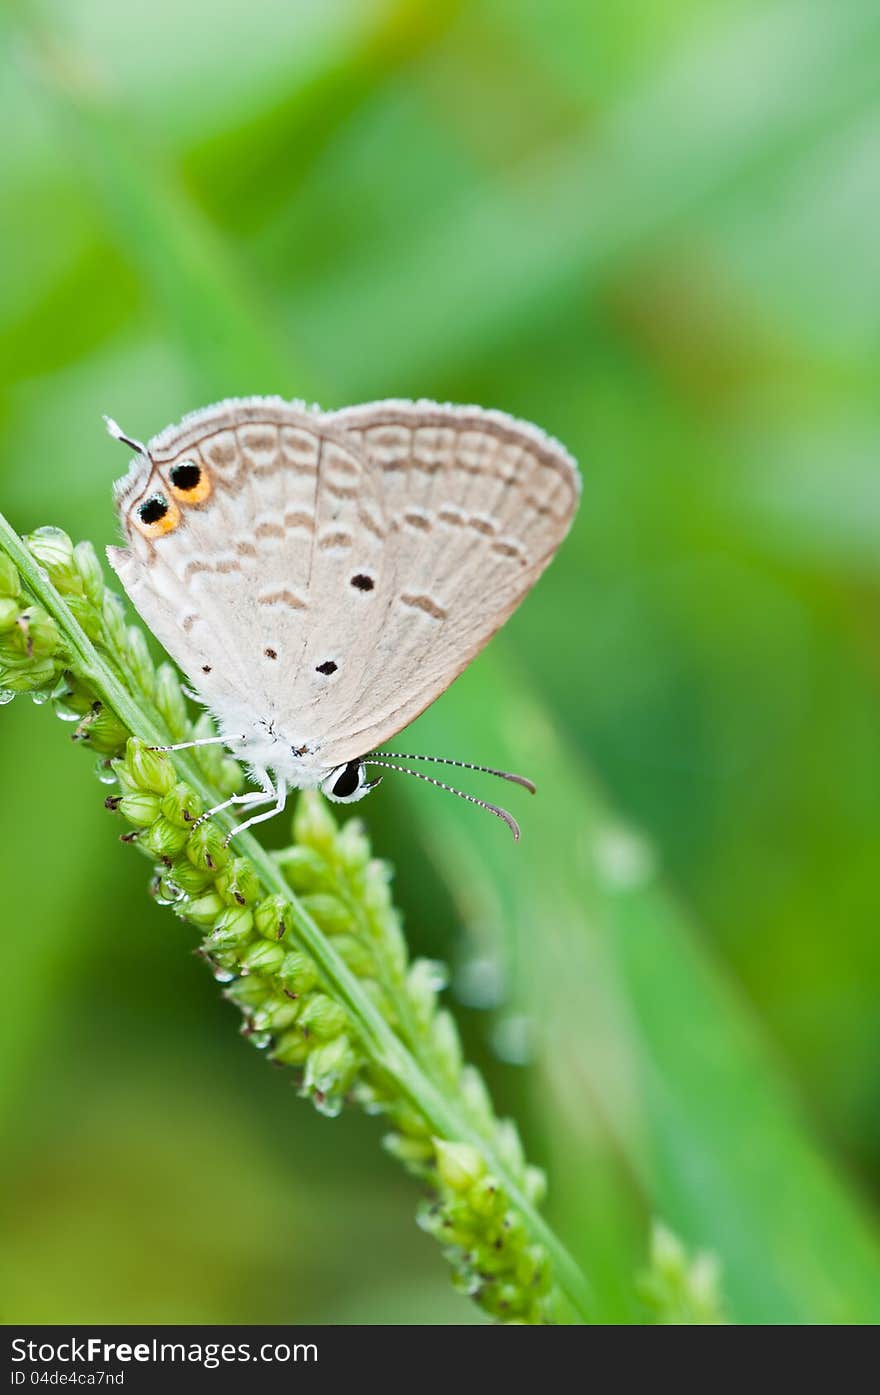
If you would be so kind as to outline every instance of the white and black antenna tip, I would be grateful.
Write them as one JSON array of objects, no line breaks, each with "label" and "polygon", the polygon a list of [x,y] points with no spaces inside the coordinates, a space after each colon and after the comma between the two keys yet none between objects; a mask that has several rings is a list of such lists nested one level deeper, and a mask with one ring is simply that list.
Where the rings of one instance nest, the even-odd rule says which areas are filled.
[{"label": "white and black antenna tip", "polygon": [[[487,811],[506,824],[516,841],[520,841],[520,828],[515,818],[507,810],[454,787],[431,776],[374,756],[367,756],[363,758],[363,764],[377,766],[404,774],[430,784]],[[443,759],[426,757],[425,759]],[[442,763],[454,763],[448,761]]]},{"label": "white and black antenna tip", "polygon": [[125,434],[116,421],[107,414],[102,415],[109,435],[115,439],[120,441],[139,454],[149,459],[149,453],[147,447],[141,442]]}]

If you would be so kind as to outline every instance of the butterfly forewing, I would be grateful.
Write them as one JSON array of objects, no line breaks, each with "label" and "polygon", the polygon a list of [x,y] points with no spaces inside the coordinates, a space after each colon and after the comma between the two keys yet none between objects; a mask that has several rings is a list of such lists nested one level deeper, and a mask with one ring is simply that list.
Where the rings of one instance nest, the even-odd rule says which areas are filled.
[{"label": "butterfly forewing", "polygon": [[426,403],[383,402],[327,415],[276,399],[247,399],[204,410],[156,437],[118,490],[117,499],[130,549],[111,549],[111,560],[139,612],[229,729],[230,714],[269,721],[332,767],[358,757],[399,731],[447,687],[495,632],[546,566],[566,532],[577,503],[577,469],[563,448],[533,428],[498,413]]}]

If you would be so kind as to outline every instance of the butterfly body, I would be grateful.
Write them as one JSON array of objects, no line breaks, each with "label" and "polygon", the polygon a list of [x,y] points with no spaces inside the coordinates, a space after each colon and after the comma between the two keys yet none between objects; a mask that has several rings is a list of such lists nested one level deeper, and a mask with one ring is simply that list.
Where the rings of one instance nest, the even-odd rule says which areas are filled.
[{"label": "butterfly body", "polygon": [[111,564],[142,617],[186,674],[196,696],[215,713],[222,740],[247,764],[264,792],[321,786],[331,797],[357,799],[372,786],[349,769],[417,717],[481,650],[551,560],[572,519],[580,488],[576,467],[564,448],[535,428],[499,413],[425,402],[379,402],[328,414],[277,398],[234,399],[195,413],[142,446],[126,477],[116,487],[116,503],[128,547],[107,549]]}]

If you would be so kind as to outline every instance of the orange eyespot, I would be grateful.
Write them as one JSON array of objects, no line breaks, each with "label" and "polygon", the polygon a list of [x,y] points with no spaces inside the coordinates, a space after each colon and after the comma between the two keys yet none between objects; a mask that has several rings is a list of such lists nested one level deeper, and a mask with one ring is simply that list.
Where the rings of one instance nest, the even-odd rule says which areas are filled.
[{"label": "orange eyespot", "polygon": [[169,501],[161,490],[155,490],[146,496],[133,510],[133,521],[143,536],[149,539],[157,539],[176,529],[180,522],[180,511],[175,502]]},{"label": "orange eyespot", "polygon": [[169,485],[172,493],[176,499],[185,504],[199,504],[205,502],[212,494],[212,483],[209,471],[194,459],[184,458],[172,466],[169,472]]}]

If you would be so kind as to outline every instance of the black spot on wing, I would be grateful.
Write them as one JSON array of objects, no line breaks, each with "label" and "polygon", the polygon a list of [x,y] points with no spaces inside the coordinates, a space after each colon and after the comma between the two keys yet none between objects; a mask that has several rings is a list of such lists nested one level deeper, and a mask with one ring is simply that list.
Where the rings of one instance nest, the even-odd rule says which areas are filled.
[{"label": "black spot on wing", "polygon": [[173,467],[170,473],[170,478],[173,485],[184,493],[196,488],[200,482],[202,473],[200,466],[194,462],[186,461]]},{"label": "black spot on wing", "polygon": [[156,494],[149,497],[138,509],[139,517],[144,524],[148,525],[158,522],[167,514],[169,507],[168,502],[163,494]]}]

